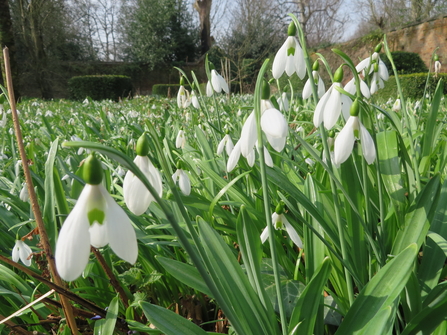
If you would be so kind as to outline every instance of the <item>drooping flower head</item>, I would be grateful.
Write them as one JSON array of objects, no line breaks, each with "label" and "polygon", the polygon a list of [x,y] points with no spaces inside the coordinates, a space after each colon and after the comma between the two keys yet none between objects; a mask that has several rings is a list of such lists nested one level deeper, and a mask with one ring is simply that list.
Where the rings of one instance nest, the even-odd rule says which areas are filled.
[{"label": "drooping flower head", "polygon": [[224,78],[214,69],[214,65],[210,62],[209,64],[210,68],[210,75],[211,77],[207,84],[206,90],[207,94],[207,96],[212,96],[213,92],[214,91],[218,93],[222,92],[223,91],[228,94],[230,92],[229,89],[228,85]]},{"label": "drooping flower head", "polygon": [[296,37],[296,27],[294,23],[295,22],[291,22],[288,28],[288,37],[275,56],[272,67],[272,74],[275,79],[279,79],[285,71],[288,76],[290,76],[294,73],[296,73],[300,79],[303,79],[306,73],[306,69],[304,59],[303,51]]},{"label": "drooping flower head", "polygon": [[185,147],[186,143],[186,137],[185,132],[181,129],[180,129],[177,135],[176,140],[176,148],[180,149],[181,148],[183,149]]},{"label": "drooping flower head", "polygon": [[[284,214],[284,203],[281,201],[277,206],[275,210],[272,215],[272,224],[276,230],[286,230],[290,238],[297,247],[302,248],[303,244],[301,239],[296,231],[293,227],[289,222]],[[263,231],[261,235],[261,240],[263,244],[266,241],[269,235],[268,232],[268,226]]]},{"label": "drooping flower head", "polygon": [[308,78],[304,86],[302,94],[303,99],[308,99],[312,94],[312,84],[318,85],[317,86],[317,93],[319,98],[320,98],[324,95],[325,91],[325,85],[318,72],[319,68],[319,64],[318,60],[316,60],[313,65],[312,70],[312,78]]},{"label": "drooping flower head", "polygon": [[138,254],[136,235],[130,220],[122,208],[113,199],[101,183],[103,175],[103,171],[101,163],[93,153],[84,161],[84,179],[86,184],[73,209],[66,219],[60,231],[56,246],[55,259],[58,272],[62,279],[69,281],[74,280],[80,276],[88,263],[90,252],[90,246],[100,248],[109,244],[111,248],[118,257],[132,264],[136,262]]},{"label": "drooping flower head", "polygon": [[436,53],[434,56],[434,77],[436,78],[440,72],[441,68],[441,64],[439,60],[439,57]]},{"label": "drooping flower head", "polygon": [[373,54],[369,57],[361,61],[356,67],[357,72],[363,72],[365,76],[373,73],[372,75],[370,93],[373,94],[379,89],[385,87],[383,82],[389,80],[389,75],[388,70],[385,63],[380,59],[379,53],[382,47],[382,43],[379,43],[376,47]]},{"label": "drooping flower head", "polygon": [[349,158],[352,152],[354,145],[356,139],[360,139],[363,155],[368,164],[372,164],[376,157],[376,153],[374,141],[368,131],[359,120],[360,105],[357,98],[351,106],[351,115],[343,128],[336,138],[334,145],[334,157],[333,162],[336,167],[338,167]]},{"label": "drooping flower head", "polygon": [[[126,174],[124,179],[123,186],[124,201],[131,212],[132,212],[136,215],[141,215],[146,211],[152,201],[156,201],[153,196],[139,178],[135,176],[135,174],[129,170]],[[160,173],[154,166],[148,157],[149,149],[149,141],[145,133],[138,140],[136,146],[136,152],[137,156],[134,160],[134,162],[140,169],[154,188],[160,197],[162,196],[162,181]]]},{"label": "drooping flower head", "polygon": [[189,177],[182,167],[183,167],[182,161],[178,161],[177,164],[177,168],[176,172],[172,175],[172,178],[175,184],[179,183],[178,184],[180,189],[184,195],[189,196],[191,192],[191,185]]},{"label": "drooping flower head", "polygon": [[15,241],[15,245],[12,251],[12,260],[17,263],[19,259],[20,259],[23,264],[27,266],[31,266],[32,251],[30,247],[23,241],[19,239]]},{"label": "drooping flower head", "polygon": [[347,118],[349,114],[349,108],[352,102],[350,98],[345,95],[340,93],[335,87],[343,88],[341,82],[343,78],[343,70],[341,65],[336,71],[334,75],[334,82],[328,90],[322,97],[319,101],[316,107],[313,119],[314,126],[318,128],[322,122],[327,130],[331,129],[336,123],[342,111],[345,118]]}]

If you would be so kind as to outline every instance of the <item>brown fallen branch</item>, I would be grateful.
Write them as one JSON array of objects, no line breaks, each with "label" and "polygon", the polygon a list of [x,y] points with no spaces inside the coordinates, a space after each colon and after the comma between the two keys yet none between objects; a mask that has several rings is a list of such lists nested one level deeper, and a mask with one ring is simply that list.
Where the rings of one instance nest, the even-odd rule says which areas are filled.
[{"label": "brown fallen branch", "polygon": [[[10,329],[14,329],[14,332],[21,335],[33,335],[33,332],[28,331],[23,328],[20,326],[9,320],[5,322],[5,325],[9,327]],[[4,319],[6,318],[2,315],[0,315],[0,321]]]}]

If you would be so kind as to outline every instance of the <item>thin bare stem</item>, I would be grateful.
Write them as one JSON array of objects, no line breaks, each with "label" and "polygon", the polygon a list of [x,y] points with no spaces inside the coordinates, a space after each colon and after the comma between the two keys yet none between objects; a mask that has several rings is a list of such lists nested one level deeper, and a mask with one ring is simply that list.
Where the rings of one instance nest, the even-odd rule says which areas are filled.
[{"label": "thin bare stem", "polygon": [[[10,66],[9,51],[6,46],[3,50],[5,71],[10,107],[12,114],[17,143],[19,150],[25,177],[25,179],[28,189],[32,208],[40,236],[41,243],[47,259],[50,272],[54,282],[59,286],[63,286],[63,283],[56,270],[54,259],[40,209],[34,188],[23,141],[20,125],[16,108],[11,71]],[[70,303],[64,296],[60,296],[63,309],[68,325],[72,332],[72,334],[77,334],[77,326]]]}]

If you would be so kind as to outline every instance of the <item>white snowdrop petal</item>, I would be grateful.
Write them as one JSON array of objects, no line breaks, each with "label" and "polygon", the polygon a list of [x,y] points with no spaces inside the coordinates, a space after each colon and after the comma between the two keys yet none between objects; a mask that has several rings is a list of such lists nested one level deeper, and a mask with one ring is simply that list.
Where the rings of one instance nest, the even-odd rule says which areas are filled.
[{"label": "white snowdrop petal", "polygon": [[302,241],[295,229],[292,226],[283,215],[283,223],[290,238],[293,242],[294,244],[300,248],[304,247],[303,246]]},{"label": "white snowdrop petal", "polygon": [[369,89],[367,85],[364,81],[360,79],[360,88],[362,93],[365,98],[370,98],[371,94]]},{"label": "white snowdrop petal", "polygon": [[268,135],[272,137],[279,138],[286,137],[288,132],[288,125],[286,120],[283,114],[276,109],[273,108],[266,110],[263,114],[261,118],[261,127],[264,132]]},{"label": "white snowdrop petal", "polygon": [[323,118],[324,125],[327,130],[331,129],[336,123],[340,115],[341,109],[341,93],[337,90],[334,88],[332,91],[328,101],[325,107]]},{"label": "white snowdrop petal", "polygon": [[322,122],[323,122],[324,112],[325,107],[330,97],[333,87],[332,85],[328,90],[321,98],[317,104],[314,114],[313,118],[313,122],[315,127],[319,127]]},{"label": "white snowdrop petal", "polygon": [[275,79],[279,79],[281,77],[285,70],[287,54],[287,40],[286,40],[276,54],[272,65],[272,74]]},{"label": "white snowdrop petal", "polygon": [[227,155],[229,156],[233,150],[234,149],[234,145],[232,140],[230,136],[229,135],[225,135],[227,136],[227,139],[225,147]]},{"label": "white snowdrop petal", "polygon": [[12,255],[12,259],[14,262],[18,262],[20,255],[19,251],[20,245],[18,243],[19,241],[17,240],[14,247],[13,246]]},{"label": "white snowdrop petal", "polygon": [[25,242],[21,241],[19,250],[20,258],[20,259],[24,265],[29,266],[31,265],[31,258],[28,257],[32,254],[32,250],[31,249]]},{"label": "white snowdrop petal", "polygon": [[325,91],[325,86],[324,81],[320,78],[319,77],[318,84],[318,95],[320,98],[324,95]]},{"label": "white snowdrop petal", "polygon": [[61,278],[67,281],[73,281],[81,275],[88,263],[90,251],[90,243],[89,224],[87,214],[87,204],[92,185],[87,184],[81,193],[75,206],[65,221],[60,231],[58,239],[56,244],[55,255],[56,268]]},{"label": "white snowdrop petal", "polygon": [[211,83],[213,88],[215,92],[219,93],[222,90],[221,83],[219,76],[219,74],[215,71],[217,70],[212,70],[211,73]]},{"label": "white snowdrop petal", "polygon": [[372,164],[375,160],[376,158],[376,154],[375,145],[373,140],[370,134],[366,128],[361,124],[360,125],[360,132],[362,149],[364,157],[368,164]]},{"label": "white snowdrop petal", "polygon": [[241,152],[240,151],[240,141],[238,141],[234,147],[230,155],[229,156],[227,164],[227,171],[230,172],[234,169],[239,160]]},{"label": "white snowdrop petal", "polygon": [[221,155],[225,146],[225,144],[226,138],[224,137],[219,143],[217,149],[217,155]]},{"label": "white snowdrop petal", "polygon": [[213,95],[213,89],[211,85],[211,83],[212,82],[208,81],[206,87],[206,94],[209,98],[210,97]]},{"label": "white snowdrop petal", "polygon": [[240,142],[242,143],[240,144],[241,154],[245,157],[247,157],[252,150],[254,146],[257,139],[256,123],[255,116],[254,112],[252,112],[247,119],[244,124],[241,133]]},{"label": "white snowdrop petal", "polygon": [[249,154],[248,154],[246,158],[247,160],[248,165],[251,167],[253,167],[255,160],[255,152],[254,147]]},{"label": "white snowdrop petal", "polygon": [[109,239],[107,225],[107,219],[105,219],[103,223],[99,224],[98,222],[94,222],[92,225],[91,224],[89,229],[90,237],[90,244],[94,247],[96,248],[100,248],[105,246],[109,243]]},{"label": "white snowdrop petal", "polygon": [[115,201],[101,185],[102,189],[101,190],[106,202],[107,209],[105,221],[108,234],[109,244],[115,254],[122,259],[132,264],[136,262],[138,255],[138,246],[135,231],[130,220],[124,211]]},{"label": "white snowdrop petal", "polygon": [[341,97],[342,114],[346,122],[349,119],[350,115],[350,109],[352,104],[352,100],[347,96],[342,94]]},{"label": "white snowdrop petal", "polygon": [[191,191],[191,187],[190,180],[187,174],[182,170],[180,170],[179,177],[179,185],[180,189],[184,195],[189,196]]},{"label": "white snowdrop petal", "polygon": [[272,168],[273,168],[274,165],[273,162],[272,158],[269,152],[265,146],[264,148],[264,160],[266,165]]},{"label": "white snowdrop petal", "polygon": [[275,151],[280,152],[284,149],[286,142],[287,137],[278,137],[280,138],[274,137],[269,136],[271,135],[266,134],[267,139],[270,144]]},{"label": "white snowdrop petal", "polygon": [[307,99],[311,96],[312,92],[311,84],[311,80],[309,77],[306,82],[303,89],[302,96],[303,99]]},{"label": "white snowdrop petal", "polygon": [[265,242],[267,239],[269,235],[268,232],[268,225],[267,228],[266,226],[260,236],[262,243],[266,243]]},{"label": "white snowdrop petal", "polygon": [[354,131],[353,125],[354,125],[356,117],[350,117],[345,126],[338,135],[335,140],[334,147],[334,163],[337,167],[348,159],[352,152],[355,140]]}]

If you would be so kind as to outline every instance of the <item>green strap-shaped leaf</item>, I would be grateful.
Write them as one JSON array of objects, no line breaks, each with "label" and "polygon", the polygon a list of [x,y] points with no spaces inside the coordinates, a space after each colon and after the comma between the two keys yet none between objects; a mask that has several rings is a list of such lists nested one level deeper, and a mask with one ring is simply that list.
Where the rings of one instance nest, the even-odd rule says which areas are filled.
[{"label": "green strap-shaped leaf", "polygon": [[415,200],[412,210],[410,209],[405,218],[405,225],[402,230],[399,231],[395,240],[392,250],[392,254],[395,255],[399,253],[409,245],[416,242],[419,248],[425,239],[425,236],[429,228],[429,218],[431,217],[436,205],[436,201],[440,184],[440,177],[437,173],[429,182]]},{"label": "green strap-shaped leaf", "polygon": [[[381,269],[361,291],[351,307],[341,325],[335,335],[343,335],[347,334],[354,335],[362,334],[365,328],[370,326],[367,324],[383,309],[393,305],[395,300],[399,297],[410,275],[418,249],[416,244],[414,243],[405,249]],[[382,327],[382,324],[375,323],[375,327]],[[382,319],[382,323],[389,321]]]},{"label": "green strap-shaped leaf", "polygon": [[183,283],[211,297],[213,296],[196,268],[190,265],[171,259],[159,256],[155,257],[165,269],[167,271],[174,277]]},{"label": "green strap-shaped leaf", "polygon": [[103,320],[98,320],[95,325],[94,332],[95,335],[113,335],[115,332],[115,327],[117,319],[119,308],[119,304],[118,295],[112,299],[107,310],[106,318]]},{"label": "green strap-shaped leaf", "polygon": [[314,329],[318,308],[323,302],[323,290],[329,276],[331,269],[331,263],[328,257],[323,260],[321,267],[316,272],[314,276],[304,290],[299,298],[290,320],[288,332],[303,335],[311,335],[314,333]]},{"label": "green strap-shaped leaf", "polygon": [[171,311],[165,308],[145,302],[140,303],[144,313],[148,320],[166,335],[206,335],[207,333],[202,329],[190,321]]}]

